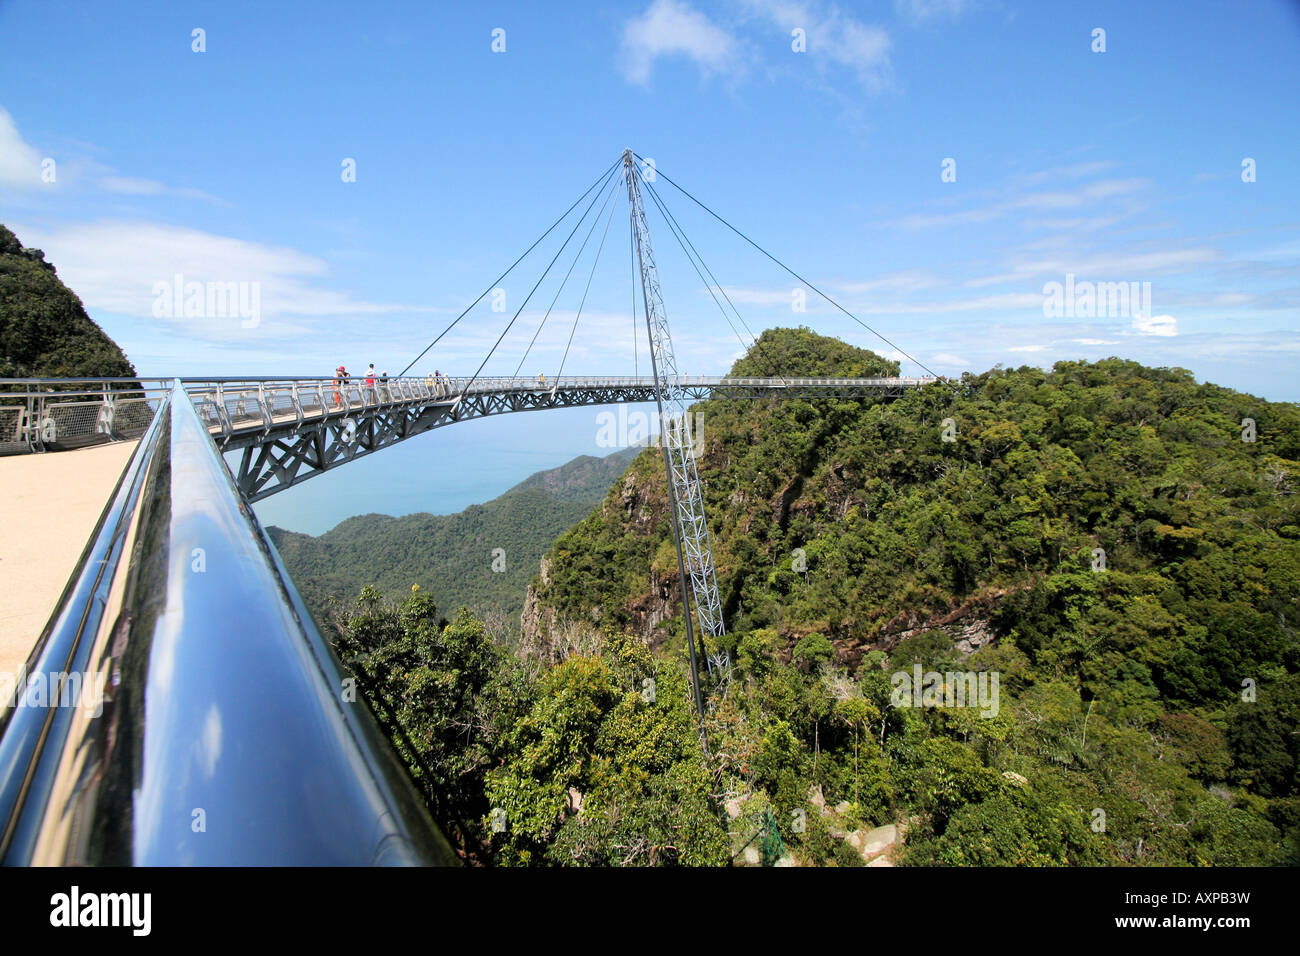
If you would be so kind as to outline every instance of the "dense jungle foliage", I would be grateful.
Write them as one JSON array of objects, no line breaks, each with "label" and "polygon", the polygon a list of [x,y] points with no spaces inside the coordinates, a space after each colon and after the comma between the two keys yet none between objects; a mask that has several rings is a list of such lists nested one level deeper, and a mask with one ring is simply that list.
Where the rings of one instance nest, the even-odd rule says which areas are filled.
[{"label": "dense jungle foliage", "polygon": [[[536,642],[559,640],[547,628],[564,623],[563,646],[550,665],[507,652],[467,613],[444,625],[424,590],[392,606],[368,590],[337,628],[340,656],[362,676],[446,828],[471,860],[500,863],[725,864],[769,830],[783,860],[802,864],[1185,865],[1264,865],[1300,863],[1300,643],[1295,630],[1300,596],[1300,410],[1192,380],[1190,373],[1113,360],[989,372],[912,392],[897,401],[799,400],[702,402],[700,471],[730,633],[709,651],[729,654],[734,665],[708,678],[707,755],[695,732],[661,460],[643,453],[598,509],[556,542],[534,587]],[[770,330],[733,372],[842,375],[893,372],[879,356],[803,330]],[[881,857],[868,852],[867,838],[894,823],[906,837]],[[937,693],[898,694],[902,676],[934,672]],[[952,706],[959,686],[983,688],[976,706]]]}]

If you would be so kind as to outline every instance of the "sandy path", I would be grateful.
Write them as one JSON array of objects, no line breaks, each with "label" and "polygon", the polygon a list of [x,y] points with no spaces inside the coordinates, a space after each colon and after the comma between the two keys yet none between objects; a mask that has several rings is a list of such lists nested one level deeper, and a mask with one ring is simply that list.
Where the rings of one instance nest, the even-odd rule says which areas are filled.
[{"label": "sandy path", "polygon": [[70,451],[0,457],[0,673],[16,674],[30,652],[76,564],[117,481],[137,444],[129,441]]}]

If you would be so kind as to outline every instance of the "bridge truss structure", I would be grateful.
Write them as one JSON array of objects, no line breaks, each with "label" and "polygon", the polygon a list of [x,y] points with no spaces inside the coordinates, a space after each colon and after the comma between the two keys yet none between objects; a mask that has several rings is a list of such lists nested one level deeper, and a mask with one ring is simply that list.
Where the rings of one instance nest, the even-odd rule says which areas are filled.
[{"label": "bridge truss structure", "polygon": [[[658,392],[654,378],[645,377],[570,377],[542,384],[533,379],[403,378],[370,387],[354,382],[336,387],[329,379],[271,380],[187,380],[184,386],[222,451],[242,453],[232,468],[238,489],[251,502],[259,501],[328,470],[439,427],[494,415],[574,407],[655,402]],[[670,386],[681,399],[694,401],[712,397],[894,398],[929,381],[924,379],[786,379],[679,377]]]}]

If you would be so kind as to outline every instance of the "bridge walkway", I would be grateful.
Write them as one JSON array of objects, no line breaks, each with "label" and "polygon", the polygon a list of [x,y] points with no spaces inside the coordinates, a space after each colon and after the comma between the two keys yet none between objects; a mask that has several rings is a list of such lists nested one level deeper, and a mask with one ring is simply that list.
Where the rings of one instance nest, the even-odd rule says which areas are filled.
[{"label": "bridge walkway", "polygon": [[18,674],[74,570],[111,493],[135,450],[136,440],[93,446],[63,454],[0,456],[0,576],[5,585],[0,607],[0,674]]}]

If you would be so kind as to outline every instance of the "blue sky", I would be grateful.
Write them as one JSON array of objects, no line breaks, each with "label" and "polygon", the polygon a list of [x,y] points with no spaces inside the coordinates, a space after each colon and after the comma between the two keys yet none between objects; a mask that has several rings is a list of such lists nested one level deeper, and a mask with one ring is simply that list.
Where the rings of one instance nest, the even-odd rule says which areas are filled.
[{"label": "blue sky", "polygon": [[[400,370],[629,145],[939,374],[1112,355],[1191,369],[1198,377],[1278,400],[1300,400],[1300,12],[1293,2],[1026,3],[925,0],[868,3],[648,0],[622,4],[210,3],[0,3],[0,220],[44,252],[143,374],[325,374],[338,363]],[[530,472],[597,449],[594,409],[457,426],[314,480],[258,507],[265,520],[315,532],[356,511],[453,510],[498,494]],[[658,188],[752,329],[799,323],[890,354],[887,347],[813,297],[795,314],[792,280],[706,218],[660,179]],[[634,365],[626,211],[618,207],[565,373],[625,373]],[[655,214],[650,218],[680,365],[689,373],[723,372],[742,348]],[[547,246],[502,283],[509,311],[478,307],[417,370],[472,371],[555,250]],[[159,284],[184,281],[248,283],[259,291],[258,318],[157,316]],[[1100,316],[1047,316],[1044,288],[1071,275],[1076,283],[1150,283],[1150,299]],[[525,363],[525,372],[555,374],[600,229]],[[513,372],[555,289],[545,284],[486,371]],[[495,28],[505,30],[505,52],[492,52]],[[355,160],[356,182],[343,182],[344,160]],[[204,30],[205,52],[192,50],[194,29]]]}]

